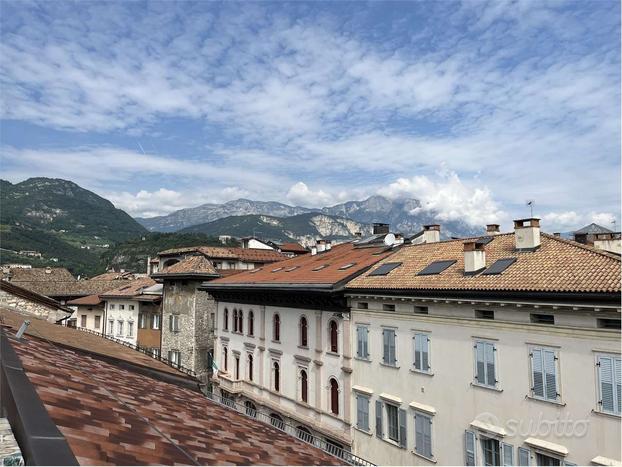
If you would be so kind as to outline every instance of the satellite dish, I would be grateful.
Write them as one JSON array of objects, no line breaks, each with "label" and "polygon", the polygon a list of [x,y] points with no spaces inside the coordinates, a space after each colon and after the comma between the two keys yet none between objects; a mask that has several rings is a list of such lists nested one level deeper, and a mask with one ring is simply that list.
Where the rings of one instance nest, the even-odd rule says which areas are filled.
[{"label": "satellite dish", "polygon": [[388,246],[392,246],[396,241],[396,238],[394,234],[390,233],[384,237],[384,244]]}]

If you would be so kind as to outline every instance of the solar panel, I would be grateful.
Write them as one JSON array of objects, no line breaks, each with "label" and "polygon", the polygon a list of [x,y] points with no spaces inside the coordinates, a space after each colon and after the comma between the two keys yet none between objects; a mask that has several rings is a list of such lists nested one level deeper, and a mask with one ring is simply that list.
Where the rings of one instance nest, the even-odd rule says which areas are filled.
[{"label": "solar panel", "polygon": [[481,275],[491,275],[500,274],[504,271],[518,259],[514,258],[506,258],[504,259],[500,259],[495,262],[491,266],[481,273]]},{"label": "solar panel", "polygon": [[452,265],[456,263],[456,260],[444,260],[440,261],[435,261],[430,264],[416,275],[434,275],[439,274],[448,268]]},{"label": "solar panel", "polygon": [[386,275],[393,270],[398,267],[402,265],[402,263],[400,262],[389,262],[391,263],[387,263],[383,264],[370,273],[368,276],[382,276]]},{"label": "solar panel", "polygon": [[476,244],[485,245],[491,242],[494,238],[493,236],[486,236],[479,238],[476,242]]}]

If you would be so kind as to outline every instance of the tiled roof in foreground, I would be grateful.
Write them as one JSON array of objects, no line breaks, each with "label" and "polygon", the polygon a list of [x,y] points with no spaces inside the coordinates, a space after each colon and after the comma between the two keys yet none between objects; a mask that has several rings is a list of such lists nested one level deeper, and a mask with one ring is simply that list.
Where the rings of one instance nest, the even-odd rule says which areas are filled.
[{"label": "tiled roof in foreground", "polygon": [[79,351],[59,347],[30,336],[19,342],[11,341],[27,377],[33,385],[51,418],[66,439],[71,450],[81,465],[135,465],[174,464],[197,465],[231,464],[244,465],[338,465],[339,461],[320,450],[280,431],[212,402],[198,392],[130,371],[87,355]]},{"label": "tiled roof in foreground", "polygon": [[[619,293],[621,289],[620,257],[573,242],[546,234],[541,234],[541,246],[533,252],[516,252],[514,233],[494,236],[492,240],[485,245],[486,267],[491,266],[497,259],[516,258],[515,262],[500,274],[490,275],[477,274],[470,276],[464,274],[464,239],[406,246],[381,263],[403,263],[385,275],[372,275],[376,267],[349,282],[345,288],[352,290],[359,289],[452,290],[542,292],[588,292]],[[439,274],[433,275],[416,275],[433,261],[456,260],[454,264]]]}]

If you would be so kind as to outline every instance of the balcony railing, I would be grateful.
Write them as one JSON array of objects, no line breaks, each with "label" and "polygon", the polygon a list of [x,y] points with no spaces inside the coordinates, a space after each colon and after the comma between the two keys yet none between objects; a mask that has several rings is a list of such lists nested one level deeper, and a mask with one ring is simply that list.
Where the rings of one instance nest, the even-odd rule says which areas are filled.
[{"label": "balcony railing", "polygon": [[88,329],[89,328],[76,327],[75,329],[102,337],[104,338],[138,351],[150,357],[174,368],[190,376],[196,377],[196,373],[192,370],[176,363],[160,355],[154,356],[152,352],[149,349],[141,347],[117,338],[95,331]]},{"label": "balcony railing", "polygon": [[232,409],[241,414],[272,426],[277,429],[284,432],[337,458],[349,465],[358,466],[373,466],[376,465],[358,456],[343,448],[337,446],[321,438],[314,436],[307,432],[291,424],[287,423],[280,419],[274,418],[249,406],[240,404],[229,398],[218,395],[211,392],[205,392],[206,396],[211,400],[225,407]]}]

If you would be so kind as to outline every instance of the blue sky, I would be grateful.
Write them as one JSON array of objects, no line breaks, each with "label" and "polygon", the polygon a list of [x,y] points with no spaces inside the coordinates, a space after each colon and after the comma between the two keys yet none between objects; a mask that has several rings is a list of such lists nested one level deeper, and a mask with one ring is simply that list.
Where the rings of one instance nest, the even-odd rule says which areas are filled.
[{"label": "blue sky", "polygon": [[1,151],[2,177],[16,182],[32,176],[65,177],[106,197],[133,215],[152,216],[207,202],[221,202],[242,197],[319,207],[378,194],[393,198],[417,197],[442,220],[459,218],[476,225],[496,221],[508,226],[511,219],[529,214],[524,201],[534,199],[547,231],[575,228],[594,220],[609,226],[620,210],[620,7],[617,1],[548,2],[514,1],[221,3],[215,2],[2,2],[0,55]]}]

